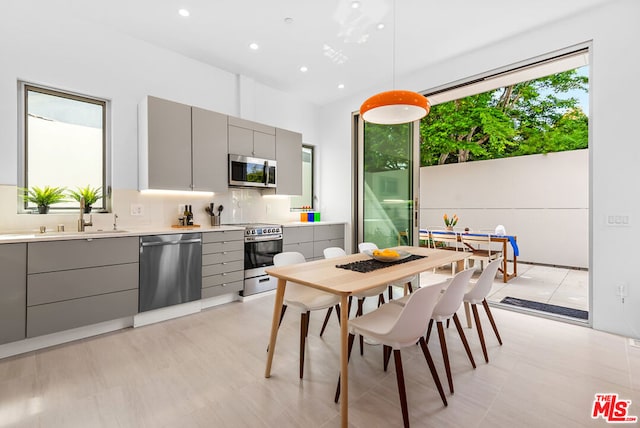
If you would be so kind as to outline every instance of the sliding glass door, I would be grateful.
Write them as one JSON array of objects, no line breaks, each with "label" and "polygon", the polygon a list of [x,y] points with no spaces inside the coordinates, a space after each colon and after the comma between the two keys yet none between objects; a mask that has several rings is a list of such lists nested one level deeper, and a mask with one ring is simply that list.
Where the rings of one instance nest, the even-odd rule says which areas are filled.
[{"label": "sliding glass door", "polygon": [[356,192],[357,196],[356,213],[357,242],[374,242],[380,248],[402,245],[412,245],[417,242],[418,233],[419,149],[417,132],[418,125],[413,123],[394,125],[382,125],[365,123],[356,116],[354,122],[356,129],[357,148],[356,153],[357,165]]}]

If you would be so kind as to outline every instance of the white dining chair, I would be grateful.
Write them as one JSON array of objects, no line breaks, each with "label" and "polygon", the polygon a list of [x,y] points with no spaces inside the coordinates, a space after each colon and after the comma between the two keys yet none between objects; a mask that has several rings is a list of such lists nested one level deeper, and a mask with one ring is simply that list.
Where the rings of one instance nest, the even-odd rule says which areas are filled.
[{"label": "white dining chair", "polygon": [[[388,303],[371,312],[349,321],[349,336],[348,345],[349,357],[351,352],[355,335],[359,334],[383,344],[386,354],[388,349],[393,351],[398,389],[401,405],[404,426],[409,427],[409,417],[401,354],[401,349],[414,346],[419,343],[444,406],[448,405],[440,380],[425,340],[424,335],[427,325],[440,294],[440,288],[427,286],[419,289],[412,293],[404,305]],[[337,404],[340,394],[340,377],[334,400]]]},{"label": "white dining chair", "polygon": [[463,344],[465,350],[474,370],[476,366],[467,340],[458,317],[457,312],[461,305],[470,280],[476,268],[470,268],[459,272],[452,278],[446,281],[443,288],[444,292],[442,296],[434,308],[428,327],[426,341],[428,343],[434,320],[437,325],[441,350],[450,391],[453,395],[454,391],[451,369],[443,323],[445,321],[453,319],[455,325]]},{"label": "white dining chair", "polygon": [[482,328],[477,308],[477,304],[482,304],[488,317],[494,332],[500,345],[502,345],[502,340],[498,331],[497,327],[486,298],[489,293],[498,270],[502,263],[502,258],[498,258],[490,262],[482,272],[475,284],[471,284],[471,289],[463,297],[463,301],[471,305],[475,323],[485,360],[488,364],[489,360]]},{"label": "white dining chair", "polygon": [[[280,318],[281,323],[287,308],[290,306],[299,310],[301,315],[300,334],[300,350],[299,377],[303,379],[306,339],[308,332],[310,311],[329,309],[335,307],[339,322],[340,317],[339,296],[318,290],[288,281],[285,290],[284,301]],[[275,267],[301,263],[306,261],[303,255],[297,252],[284,252],[275,255],[273,261]]]},{"label": "white dining chair", "polygon": [[[389,301],[393,299],[393,287],[397,287],[402,288],[404,294],[405,289],[412,293],[415,284],[416,289],[419,285],[419,275],[413,275],[388,284],[388,293]],[[362,242],[358,244],[359,252],[372,251],[380,248],[374,243],[369,242]]]},{"label": "white dining chair", "polygon": [[[378,307],[385,303],[384,297],[383,293],[387,290],[387,285],[382,285],[371,289],[356,293],[349,297],[349,309],[351,305],[351,297],[355,297],[357,302],[357,308],[355,316],[357,317],[362,315],[364,310],[364,302],[367,297],[378,297]],[[346,256],[346,252],[342,248],[336,247],[330,247],[323,251],[325,258]],[[364,341],[361,335],[360,338],[360,354],[363,355]]]}]

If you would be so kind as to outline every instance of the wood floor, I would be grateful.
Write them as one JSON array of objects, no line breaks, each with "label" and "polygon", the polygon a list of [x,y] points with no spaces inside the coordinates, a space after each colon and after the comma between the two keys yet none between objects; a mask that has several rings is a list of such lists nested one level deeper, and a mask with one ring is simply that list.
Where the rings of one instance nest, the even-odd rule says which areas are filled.
[{"label": "wood floor", "polygon": [[[236,302],[209,309],[202,313],[134,329],[128,329],[27,354],[0,360],[0,427],[183,427],[339,427],[339,406],[333,402],[339,364],[338,327],[334,316],[322,339],[318,337],[323,314],[312,313],[304,380],[298,380],[298,343],[299,315],[292,311],[286,315],[280,330],[271,379],[263,378],[273,299],[273,294],[243,303]],[[484,316],[490,362],[485,364],[475,330],[466,330],[478,367],[473,371],[454,328],[446,330],[456,394],[448,395],[449,407],[443,407],[419,347],[402,350],[406,378],[412,427],[564,427],[607,426],[603,420],[590,418],[595,393],[618,393],[621,399],[632,400],[629,413],[640,417],[640,349],[630,345],[627,339],[578,326],[503,310],[493,309],[505,345],[499,346]],[[366,344],[363,358],[355,351],[350,362],[350,425],[357,428],[394,427],[402,425],[393,363],[386,374],[382,369],[382,347]],[[437,335],[432,335],[429,346],[442,380],[445,376]]]}]

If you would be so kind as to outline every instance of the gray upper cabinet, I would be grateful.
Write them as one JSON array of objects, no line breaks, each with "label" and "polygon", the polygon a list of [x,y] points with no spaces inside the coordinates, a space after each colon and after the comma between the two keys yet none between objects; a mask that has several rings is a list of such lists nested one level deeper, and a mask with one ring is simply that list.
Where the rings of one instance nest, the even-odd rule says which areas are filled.
[{"label": "gray upper cabinet", "polygon": [[276,193],[286,195],[302,195],[302,134],[278,128],[277,127],[276,134],[277,186]]},{"label": "gray upper cabinet", "polygon": [[229,126],[228,143],[228,153],[273,160],[276,159],[276,128],[254,122],[229,116],[228,121]]},{"label": "gray upper cabinet", "polygon": [[21,243],[16,244],[6,244],[0,245],[0,270],[2,277],[0,281],[0,289],[1,293],[0,302],[0,344],[8,343],[14,341],[25,339],[26,299],[27,292],[26,286],[27,244]]},{"label": "gray upper cabinet", "polygon": [[228,188],[227,167],[227,143],[228,139],[227,116],[213,111],[192,107],[192,140],[193,190],[200,191],[226,192]]},{"label": "gray upper cabinet", "polygon": [[148,95],[139,106],[139,189],[190,190],[223,192],[227,190],[227,116],[222,114],[154,97]]},{"label": "gray upper cabinet", "polygon": [[185,105],[150,96],[141,103],[139,113],[139,188],[145,189],[191,190],[192,179],[191,174],[191,106]]}]

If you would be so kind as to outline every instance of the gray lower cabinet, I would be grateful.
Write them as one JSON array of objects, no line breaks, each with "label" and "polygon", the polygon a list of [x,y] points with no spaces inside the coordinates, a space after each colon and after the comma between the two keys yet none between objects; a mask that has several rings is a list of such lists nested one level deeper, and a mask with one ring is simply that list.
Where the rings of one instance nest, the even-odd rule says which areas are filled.
[{"label": "gray lower cabinet", "polygon": [[8,343],[26,338],[25,337],[26,280],[27,245],[23,243],[17,243],[15,244],[6,244],[0,245],[0,270],[2,278],[0,284],[0,344]]},{"label": "gray lower cabinet", "polygon": [[33,337],[129,316],[136,315],[138,308],[138,237],[121,237],[28,243],[27,272],[26,337]]},{"label": "gray lower cabinet", "polygon": [[236,231],[220,231],[203,233],[202,258],[202,299],[229,293],[236,293],[242,290],[244,285],[244,230]]},{"label": "gray lower cabinet", "polygon": [[312,260],[324,258],[323,249],[330,247],[337,247],[344,248],[344,223],[339,224],[296,226],[285,226],[283,233],[283,251],[294,251],[302,253],[307,260]]}]

